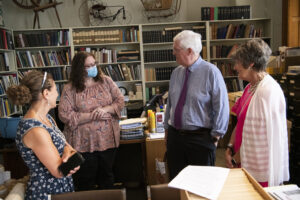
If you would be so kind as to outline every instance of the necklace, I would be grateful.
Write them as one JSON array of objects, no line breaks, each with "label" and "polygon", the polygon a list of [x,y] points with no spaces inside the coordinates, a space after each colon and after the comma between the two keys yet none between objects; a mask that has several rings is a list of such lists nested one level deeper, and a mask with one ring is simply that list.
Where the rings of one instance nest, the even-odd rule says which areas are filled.
[{"label": "necklace", "polygon": [[[42,121],[42,122],[48,126],[49,126],[49,124],[52,124],[48,122],[50,121],[45,119],[39,114],[37,114],[38,116]],[[51,126],[52,126],[53,125],[51,125]]]},{"label": "necklace", "polygon": [[257,87],[261,81],[265,77],[266,73],[264,72],[260,74],[258,74],[258,80],[254,85],[250,84],[250,93],[253,95],[255,92],[257,88]]}]

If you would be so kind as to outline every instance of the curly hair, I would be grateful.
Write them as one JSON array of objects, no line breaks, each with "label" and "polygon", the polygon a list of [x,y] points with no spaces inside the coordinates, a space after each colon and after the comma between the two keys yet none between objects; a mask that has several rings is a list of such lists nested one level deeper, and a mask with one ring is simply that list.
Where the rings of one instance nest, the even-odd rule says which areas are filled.
[{"label": "curly hair", "polygon": [[[81,52],[76,53],[74,57],[73,56],[71,71],[69,80],[74,88],[76,89],[76,92],[82,92],[85,88],[85,79],[87,76],[87,71],[86,71],[84,66],[86,58],[90,56],[91,56],[94,58],[96,57],[92,54],[88,52],[83,51],[79,51]],[[97,66],[98,70],[98,75],[92,79],[94,79],[94,81],[98,81],[103,82],[103,74],[99,66]]]},{"label": "curly hair", "polygon": [[51,80],[53,81],[52,75],[48,73],[47,73],[46,77],[44,82],[44,77],[44,76],[46,72],[44,73],[40,71],[33,70],[26,73],[24,77],[21,81],[19,85],[13,85],[8,88],[6,92],[9,99],[16,105],[20,105],[31,104],[39,100],[39,94],[43,92],[46,89],[50,90],[52,87]]},{"label": "curly hair", "polygon": [[233,53],[232,59],[236,61],[239,61],[245,69],[249,68],[250,64],[254,62],[253,69],[254,70],[258,72],[265,71],[266,66],[270,56],[272,52],[268,44],[261,39],[252,39],[241,45],[234,54]]}]

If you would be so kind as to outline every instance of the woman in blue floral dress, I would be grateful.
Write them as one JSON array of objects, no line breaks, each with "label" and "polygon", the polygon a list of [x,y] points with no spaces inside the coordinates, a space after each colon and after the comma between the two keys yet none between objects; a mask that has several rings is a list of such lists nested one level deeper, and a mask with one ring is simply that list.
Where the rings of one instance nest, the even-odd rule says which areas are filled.
[{"label": "woman in blue floral dress", "polygon": [[54,108],[56,105],[56,100],[58,95],[55,83],[51,75],[37,71],[29,71],[21,81],[20,85],[16,85],[12,86],[7,90],[7,94],[10,100],[17,105],[22,105],[29,103],[30,107],[23,119],[19,122],[16,139],[16,144],[19,151],[30,171],[30,177],[25,196],[25,200],[47,200],[49,195],[75,191],[73,190],[73,181],[70,175],[76,172],[80,168],[77,167],[69,172],[68,176],[64,177],[57,168],[62,162],[66,162],[68,159],[75,151],[66,141],[64,136],[57,126],[55,122],[48,113],[50,109]]}]

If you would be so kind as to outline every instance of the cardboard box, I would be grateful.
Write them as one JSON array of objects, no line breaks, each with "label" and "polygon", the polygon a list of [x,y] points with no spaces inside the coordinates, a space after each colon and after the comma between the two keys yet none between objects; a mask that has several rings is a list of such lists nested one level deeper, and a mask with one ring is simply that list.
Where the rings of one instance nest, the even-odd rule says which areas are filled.
[{"label": "cardboard box", "polygon": [[[241,168],[237,169],[230,169],[230,171],[220,194],[219,195],[218,199],[223,200],[231,200],[235,199],[250,200],[273,200],[273,199],[263,188],[245,169]],[[181,200],[204,200],[207,199],[184,190],[180,191]]]}]

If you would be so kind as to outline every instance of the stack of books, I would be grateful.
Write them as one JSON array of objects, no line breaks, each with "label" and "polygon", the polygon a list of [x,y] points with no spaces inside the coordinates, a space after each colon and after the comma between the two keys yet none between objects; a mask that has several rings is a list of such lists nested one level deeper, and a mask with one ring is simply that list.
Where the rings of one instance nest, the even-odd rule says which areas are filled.
[{"label": "stack of books", "polygon": [[130,119],[124,120],[120,122],[120,129],[121,127],[120,138],[122,140],[127,140],[140,139],[144,138],[144,132],[143,130],[144,126],[145,121],[146,123],[146,118],[134,118]]}]

